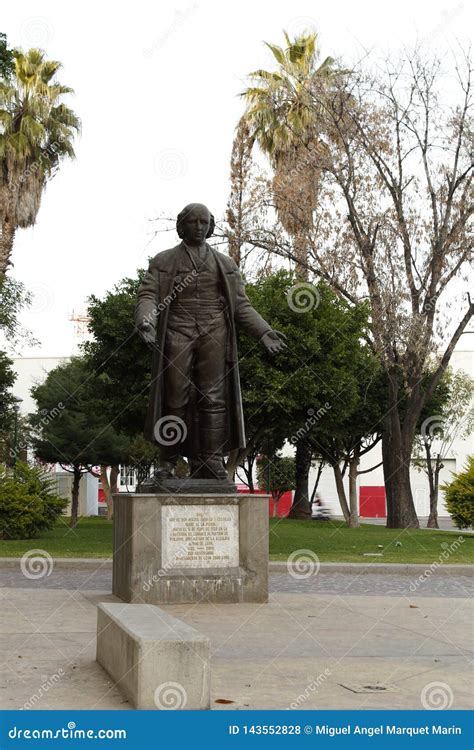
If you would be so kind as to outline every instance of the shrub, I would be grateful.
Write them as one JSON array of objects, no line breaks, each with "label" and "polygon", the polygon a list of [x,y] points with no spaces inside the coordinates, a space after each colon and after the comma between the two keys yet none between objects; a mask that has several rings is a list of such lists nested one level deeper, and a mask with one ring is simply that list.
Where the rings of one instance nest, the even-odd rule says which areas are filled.
[{"label": "shrub", "polygon": [[4,465],[0,465],[0,539],[28,539],[38,535],[42,531],[49,529],[53,526],[57,518],[67,506],[69,500],[56,496],[54,479],[40,467],[36,466],[31,467],[25,463],[17,462],[14,473]]},{"label": "shrub", "polygon": [[455,524],[460,528],[474,527],[474,456],[470,456],[464,471],[456,475],[452,482],[443,485],[442,488],[445,493],[445,499],[447,508]]}]

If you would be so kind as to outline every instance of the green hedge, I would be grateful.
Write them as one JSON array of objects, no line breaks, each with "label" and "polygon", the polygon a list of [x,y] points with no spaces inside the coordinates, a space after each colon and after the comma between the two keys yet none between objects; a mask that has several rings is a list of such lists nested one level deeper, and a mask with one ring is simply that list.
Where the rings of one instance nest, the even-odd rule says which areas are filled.
[{"label": "green hedge", "polygon": [[445,493],[445,499],[447,508],[455,524],[460,528],[465,528],[474,527],[474,456],[470,456],[464,471],[456,475],[452,482],[443,485],[442,488]]},{"label": "green hedge", "polygon": [[57,518],[68,505],[68,500],[57,496],[55,488],[55,480],[40,467],[36,466],[29,467],[26,463],[18,462],[15,468],[15,472],[0,463],[0,539],[28,539],[36,536],[41,532],[52,528]]}]

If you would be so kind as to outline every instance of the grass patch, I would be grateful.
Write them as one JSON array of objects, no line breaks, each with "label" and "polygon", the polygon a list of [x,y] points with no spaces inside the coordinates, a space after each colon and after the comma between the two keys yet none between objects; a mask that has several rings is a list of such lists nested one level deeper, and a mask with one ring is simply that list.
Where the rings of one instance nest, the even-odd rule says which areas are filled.
[{"label": "grass patch", "polygon": [[[447,559],[441,558],[445,564],[473,562],[474,536],[457,531],[409,530],[387,529],[381,525],[364,524],[358,529],[349,529],[341,521],[303,521],[280,519],[270,519],[270,560],[286,560],[292,552],[302,549],[312,549],[322,562],[362,562],[415,563],[430,564],[440,559],[441,554],[449,552]],[[20,557],[31,549],[44,549],[54,557],[86,557],[107,558],[112,556],[112,522],[101,517],[81,518],[73,531],[68,525],[69,519],[63,517],[52,530],[32,540],[0,541],[0,557]],[[461,537],[465,539],[458,547],[450,552],[448,547]],[[383,556],[365,556],[364,553],[377,553]]]},{"label": "grass patch", "polygon": [[107,558],[112,556],[112,522],[100,517],[92,517],[80,518],[74,530],[69,527],[69,518],[62,517],[51,530],[29,540],[0,540],[0,557],[20,557],[31,549],[44,549],[53,557],[78,557]]},{"label": "grass patch", "polygon": [[[279,519],[270,519],[270,556],[272,560],[286,560],[291,553],[299,549],[309,549],[315,552],[322,562],[355,562],[420,563],[424,564],[439,561],[441,553],[450,553],[447,559],[442,558],[444,563],[473,563],[474,537],[461,531],[413,530],[388,529],[383,526],[372,524],[363,524],[357,529],[350,529],[341,521],[311,521]],[[461,536],[465,540],[455,549],[448,549]],[[365,556],[364,553],[382,554],[382,556]]]}]

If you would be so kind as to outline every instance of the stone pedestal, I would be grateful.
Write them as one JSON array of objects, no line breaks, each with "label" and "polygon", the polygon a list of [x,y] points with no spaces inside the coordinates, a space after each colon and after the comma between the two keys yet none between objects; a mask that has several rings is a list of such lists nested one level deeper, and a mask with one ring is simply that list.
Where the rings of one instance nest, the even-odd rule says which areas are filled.
[{"label": "stone pedestal", "polygon": [[113,593],[125,602],[154,604],[202,602],[266,602],[268,598],[268,495],[212,494],[207,495],[185,494],[178,495],[155,494],[115,494],[114,502]]}]

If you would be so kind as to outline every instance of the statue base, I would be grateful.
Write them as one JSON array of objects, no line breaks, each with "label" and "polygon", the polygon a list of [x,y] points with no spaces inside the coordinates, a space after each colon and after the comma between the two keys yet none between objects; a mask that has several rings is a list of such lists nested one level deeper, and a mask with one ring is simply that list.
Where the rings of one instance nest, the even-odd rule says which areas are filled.
[{"label": "statue base", "polygon": [[174,478],[159,480],[152,477],[136,487],[136,493],[141,494],[177,494],[181,495],[188,494],[232,494],[237,492],[236,484],[226,479],[195,479],[191,477],[181,478]]},{"label": "statue base", "polygon": [[209,492],[201,494],[128,494],[122,493],[114,495],[113,593],[125,602],[155,604],[168,604],[202,602],[224,603],[239,602],[266,602],[268,598],[268,495],[238,494],[234,493],[214,494]]}]

